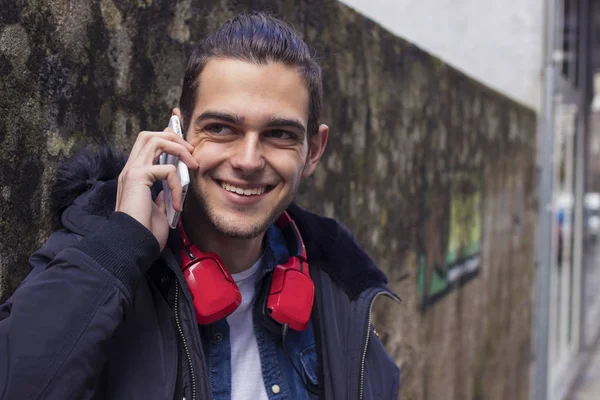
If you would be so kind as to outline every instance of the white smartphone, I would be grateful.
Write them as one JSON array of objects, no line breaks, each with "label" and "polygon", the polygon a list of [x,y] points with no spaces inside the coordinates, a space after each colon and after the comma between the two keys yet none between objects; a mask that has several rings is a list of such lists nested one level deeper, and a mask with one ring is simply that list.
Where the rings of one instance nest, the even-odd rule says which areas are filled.
[{"label": "white smartphone", "polygon": [[[177,166],[177,171],[182,187],[182,207],[184,203],[190,182],[189,170],[186,165],[176,156],[165,153],[162,153],[159,159],[159,164],[171,164]],[[175,229],[179,221],[180,213],[173,208],[172,197],[172,193],[166,180],[163,180],[163,184],[164,198],[166,206],[166,212],[170,228]],[[169,127],[178,135],[183,138],[183,135],[180,121],[177,116],[171,116],[169,123]]]}]

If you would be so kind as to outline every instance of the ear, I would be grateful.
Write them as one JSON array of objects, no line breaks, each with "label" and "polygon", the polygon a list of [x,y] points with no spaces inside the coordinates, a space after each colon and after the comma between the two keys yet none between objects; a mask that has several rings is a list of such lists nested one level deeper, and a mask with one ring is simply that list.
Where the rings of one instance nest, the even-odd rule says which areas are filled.
[{"label": "ear", "polygon": [[327,125],[321,124],[319,127],[318,133],[309,138],[309,153],[305,167],[303,173],[303,177],[307,177],[311,175],[314,171],[319,161],[323,154],[327,144],[328,136],[329,129]]}]

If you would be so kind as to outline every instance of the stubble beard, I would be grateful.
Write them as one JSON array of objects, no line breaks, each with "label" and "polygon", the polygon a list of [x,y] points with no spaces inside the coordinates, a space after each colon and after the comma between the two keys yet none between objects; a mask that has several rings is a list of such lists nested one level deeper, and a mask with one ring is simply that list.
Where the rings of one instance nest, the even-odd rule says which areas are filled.
[{"label": "stubble beard", "polygon": [[277,204],[275,208],[260,218],[254,221],[250,226],[240,229],[240,225],[236,226],[236,222],[223,217],[219,212],[216,206],[208,202],[205,195],[200,192],[196,186],[192,191],[199,207],[199,211],[202,215],[202,219],[207,223],[216,231],[223,236],[234,239],[251,239],[257,237],[265,232],[280,216],[284,212],[294,199],[299,187],[300,179],[294,184],[288,195]]}]

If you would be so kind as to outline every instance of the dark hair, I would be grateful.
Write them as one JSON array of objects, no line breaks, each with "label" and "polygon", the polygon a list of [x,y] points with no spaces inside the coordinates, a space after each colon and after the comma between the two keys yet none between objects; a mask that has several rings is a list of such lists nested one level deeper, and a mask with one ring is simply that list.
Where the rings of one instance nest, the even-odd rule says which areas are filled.
[{"label": "dark hair", "polygon": [[240,15],[229,21],[205,38],[205,40],[196,46],[188,62],[184,77],[182,92],[179,103],[184,121],[186,131],[189,126],[195,104],[196,90],[198,86],[200,74],[208,61],[211,57],[235,59],[262,65],[272,62],[278,62],[298,70],[305,79],[309,94],[309,107],[307,133],[311,136],[317,133],[322,99],[322,84],[321,69],[316,59],[312,56],[308,47],[293,27],[274,17],[260,13],[251,13]]}]

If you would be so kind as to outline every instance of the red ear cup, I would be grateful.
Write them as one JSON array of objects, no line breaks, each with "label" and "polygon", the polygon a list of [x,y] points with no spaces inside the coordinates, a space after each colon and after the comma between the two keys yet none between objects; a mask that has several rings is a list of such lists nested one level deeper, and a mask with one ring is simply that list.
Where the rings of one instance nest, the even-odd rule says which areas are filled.
[{"label": "red ear cup", "polygon": [[181,267],[193,298],[194,305],[197,322],[204,325],[212,323],[228,316],[240,305],[242,300],[240,291],[218,255],[214,253],[201,253],[196,246],[192,245],[181,249]]},{"label": "red ear cup", "polygon": [[297,257],[292,257],[284,265],[279,265],[274,269],[269,290],[269,294],[266,303],[266,314],[280,325],[288,324],[289,328],[297,331],[301,331],[305,330],[310,319],[314,298],[314,284],[309,274],[308,263],[302,263]]},{"label": "red ear cup", "polygon": [[[259,299],[263,325],[275,333],[281,333],[281,326],[287,324],[292,330],[303,331],[308,326],[313,306],[315,288],[310,276],[304,244],[295,223],[288,214],[284,212],[277,222],[292,253],[286,263],[275,267],[269,280],[264,283],[269,285],[261,291]],[[181,252],[181,268],[192,296],[197,322],[204,325],[209,324],[226,317],[236,310],[242,300],[240,291],[218,255],[214,253],[203,253],[189,241],[180,222],[178,228],[183,246]]]}]

